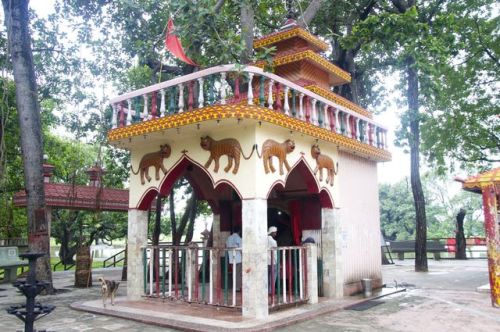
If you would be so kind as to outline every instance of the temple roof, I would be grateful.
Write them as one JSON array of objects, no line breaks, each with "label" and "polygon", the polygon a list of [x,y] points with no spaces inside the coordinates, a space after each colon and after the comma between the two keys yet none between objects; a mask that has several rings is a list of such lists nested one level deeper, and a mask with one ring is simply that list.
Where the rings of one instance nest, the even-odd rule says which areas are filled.
[{"label": "temple roof", "polygon": [[491,170],[468,178],[464,180],[456,178],[457,181],[462,182],[462,189],[472,192],[481,193],[483,188],[488,186],[492,186],[496,187],[497,192],[500,192],[500,167]]},{"label": "temple roof", "polygon": [[260,48],[270,46],[280,42],[290,40],[294,38],[298,38],[305,41],[315,51],[319,52],[328,50],[328,44],[299,26],[296,26],[290,29],[282,30],[264,36],[255,40],[254,41],[254,48]]},{"label": "temple roof", "polygon": [[[50,207],[71,209],[90,210],[123,211],[128,211],[129,191],[124,189],[117,189],[101,188],[97,187],[56,183],[44,183],[46,205]],[[26,207],[27,203],[27,196],[25,190],[15,193],[13,200],[14,206],[19,207]]]}]

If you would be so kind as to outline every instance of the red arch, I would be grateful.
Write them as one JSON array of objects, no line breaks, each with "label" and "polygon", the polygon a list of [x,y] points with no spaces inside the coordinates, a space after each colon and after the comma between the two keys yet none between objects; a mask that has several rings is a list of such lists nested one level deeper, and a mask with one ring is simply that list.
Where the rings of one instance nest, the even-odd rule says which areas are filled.
[{"label": "red arch", "polygon": [[[172,189],[176,181],[184,174],[193,188],[196,195],[199,199],[206,199],[215,214],[218,211],[217,200],[218,193],[225,188],[233,189],[241,199],[241,194],[232,183],[226,180],[221,180],[214,184],[213,178],[211,176],[204,168],[186,155],[184,155],[167,173],[161,181],[159,187],[162,194],[167,195]],[[142,195],[137,208],[140,210],[146,210],[150,208],[151,203],[158,193],[158,189],[154,188],[151,188]]]},{"label": "red arch", "polygon": [[297,172],[305,183],[308,193],[313,194],[318,194],[319,196],[320,204],[322,208],[334,208],[334,201],[332,197],[330,192],[325,188],[321,189],[317,180],[308,164],[302,156],[294,165],[286,177],[285,182],[281,180],[278,180],[273,183],[268,192],[266,198],[269,199],[271,194],[275,189],[287,190],[285,189],[291,180],[292,176],[296,176]]}]

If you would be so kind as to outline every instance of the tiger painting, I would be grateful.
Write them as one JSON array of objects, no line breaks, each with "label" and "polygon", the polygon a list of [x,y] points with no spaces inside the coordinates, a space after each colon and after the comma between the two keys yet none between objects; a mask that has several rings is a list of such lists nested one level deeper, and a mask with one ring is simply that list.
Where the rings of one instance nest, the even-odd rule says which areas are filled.
[{"label": "tiger painting", "polygon": [[338,162],[335,170],[334,161],[328,156],[322,154],[318,144],[314,144],[311,148],[311,155],[316,161],[317,164],[313,174],[316,175],[319,169],[319,182],[323,181],[323,171],[324,167],[327,171],[326,183],[333,187],[334,179],[334,175],[337,175],[338,171]]},{"label": "tiger painting", "polygon": [[217,173],[219,169],[219,160],[222,155],[227,155],[228,159],[228,165],[223,169],[226,173],[230,171],[233,166],[233,160],[234,162],[234,167],[232,171],[233,174],[237,174],[239,168],[240,162],[240,156],[243,155],[243,158],[247,160],[250,159],[256,146],[254,145],[250,154],[248,157],[244,155],[240,144],[236,139],[232,138],[228,138],[220,140],[215,140],[209,136],[204,136],[206,137],[201,137],[200,147],[203,149],[210,152],[210,156],[208,160],[205,164],[205,168],[209,168],[212,162],[215,161],[214,173]]},{"label": "tiger painting", "polygon": [[279,162],[279,171],[280,175],[284,175],[283,166],[284,165],[289,173],[291,168],[286,158],[286,155],[294,151],[295,147],[295,142],[290,139],[285,140],[283,143],[279,143],[271,139],[267,139],[262,146],[261,154],[257,153],[259,157],[263,159],[265,173],[268,174],[270,170],[273,174],[276,171],[273,165],[272,161],[272,157],[277,157]]},{"label": "tiger painting", "polygon": [[160,168],[165,175],[167,172],[166,168],[163,165],[163,159],[168,158],[171,153],[171,148],[168,144],[160,145],[160,151],[149,153],[143,156],[139,164],[139,168],[135,172],[132,166],[132,173],[136,175],[140,173],[141,180],[141,184],[144,185],[145,183],[145,177],[150,183],[151,179],[149,175],[149,167],[155,167],[155,176],[156,180],[160,180],[159,173]]}]

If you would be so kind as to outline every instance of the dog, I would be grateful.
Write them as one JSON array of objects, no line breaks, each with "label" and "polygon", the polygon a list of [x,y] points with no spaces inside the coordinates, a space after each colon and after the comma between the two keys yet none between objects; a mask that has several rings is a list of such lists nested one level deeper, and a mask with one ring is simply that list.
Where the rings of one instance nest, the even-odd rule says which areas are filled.
[{"label": "dog", "polygon": [[111,299],[111,305],[114,305],[114,299],[119,286],[120,282],[116,282],[112,280],[107,280],[100,276],[99,280],[101,283],[101,290],[103,303],[103,307],[106,308],[106,299],[109,298]]}]

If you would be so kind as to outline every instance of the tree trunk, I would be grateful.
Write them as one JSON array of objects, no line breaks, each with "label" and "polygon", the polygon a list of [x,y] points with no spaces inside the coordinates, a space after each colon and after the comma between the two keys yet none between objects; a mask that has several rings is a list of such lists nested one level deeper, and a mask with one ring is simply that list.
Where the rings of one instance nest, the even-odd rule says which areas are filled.
[{"label": "tree trunk", "polygon": [[158,193],[156,201],[156,209],[155,220],[152,237],[152,245],[154,246],[158,246],[159,244],[159,240],[161,232],[161,222],[162,202],[162,198],[161,193]]},{"label": "tree trunk", "polygon": [[408,84],[407,96],[409,109],[410,131],[408,138],[410,147],[411,163],[411,185],[414,201],[416,216],[416,230],[415,253],[415,271],[420,271],[424,272],[428,271],[427,254],[426,248],[427,232],[426,219],[425,200],[421,182],[419,166],[420,168],[419,149],[420,145],[419,110],[419,105],[418,96],[419,92],[418,81],[418,75],[415,60],[410,56],[406,62],[406,68]]},{"label": "tree trunk", "polygon": [[187,205],[185,211],[180,220],[179,223],[178,227],[176,231],[176,235],[174,239],[174,245],[180,245],[182,239],[182,235],[184,234],[189,222],[191,218],[190,219],[191,212],[193,208],[193,204],[196,204],[196,200],[195,195],[193,192],[187,203]]},{"label": "tree trunk", "polygon": [[50,265],[50,243],[45,201],[42,165],[43,161],[43,150],[40,115],[40,109],[33,65],[30,33],[29,26],[28,0],[2,0],[8,36],[9,51],[13,67],[13,74],[16,87],[16,98],[20,130],[22,154],[23,158],[25,187],[27,195],[28,229],[29,250],[33,252],[39,252],[47,254],[37,261],[36,275],[38,280],[49,282],[47,293],[53,293],[52,276]]},{"label": "tree trunk", "polygon": [[173,187],[172,189],[169,196],[169,205],[170,215],[171,227],[172,241],[172,245],[177,245],[179,244],[174,242],[177,237],[177,227],[175,211],[174,191]]},{"label": "tree trunk", "polygon": [[[188,223],[186,235],[185,240],[185,244],[187,245],[192,241],[194,233],[194,225],[196,217],[197,204],[197,200],[195,199],[194,198],[194,202],[191,206],[191,208],[189,211],[189,223]],[[194,192],[193,195],[194,197]]]},{"label": "tree trunk", "polygon": [[76,251],[76,246],[70,247],[70,243],[72,240],[72,236],[71,232],[67,227],[63,227],[62,232],[63,233],[60,239],[61,243],[60,246],[59,257],[62,263],[65,264],[74,264],[74,261],[73,256],[75,255]]},{"label": "tree trunk", "polygon": [[92,287],[92,267],[91,246],[83,245],[78,248],[76,259],[75,274],[75,287],[82,288]]},{"label": "tree trunk", "polygon": [[253,52],[253,41],[254,35],[253,33],[255,24],[254,19],[254,11],[251,2],[247,0],[241,2],[240,15],[241,33],[241,37],[245,44],[245,48],[241,55],[241,63],[245,64],[249,62],[252,56]]},{"label": "tree trunk", "polygon": [[456,237],[455,235],[456,250],[455,259],[467,259],[466,254],[466,242],[464,232],[464,219],[466,214],[466,210],[464,209],[460,209],[460,210],[456,217]]}]

